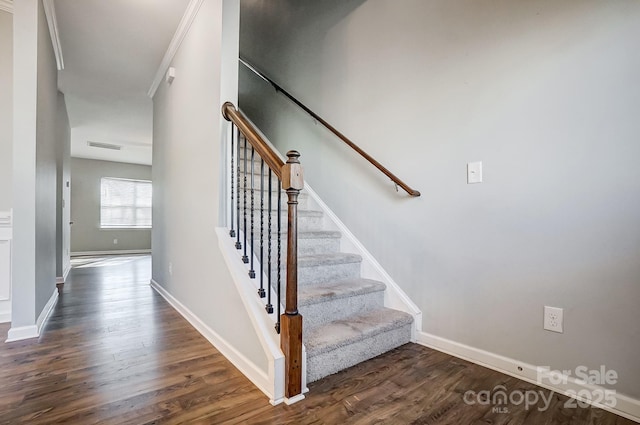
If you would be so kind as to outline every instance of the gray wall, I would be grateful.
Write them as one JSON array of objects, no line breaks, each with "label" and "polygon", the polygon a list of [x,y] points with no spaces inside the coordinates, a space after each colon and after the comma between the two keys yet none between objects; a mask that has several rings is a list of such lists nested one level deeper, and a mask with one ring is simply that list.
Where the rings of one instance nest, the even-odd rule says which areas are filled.
[{"label": "gray wall", "polygon": [[37,0],[25,0],[14,3],[14,78],[13,203],[14,213],[12,271],[12,329],[34,325],[43,308],[55,290],[56,276],[56,152],[60,147],[56,138],[58,113],[57,69],[42,2]]},{"label": "gray wall", "polygon": [[[153,279],[163,287],[205,323],[263,371],[267,372],[267,359],[238,294],[220,251],[215,228],[218,222],[221,181],[221,147],[219,142],[222,129],[220,107],[223,101],[220,95],[237,85],[237,73],[221,73],[221,63],[223,35],[229,21],[225,20],[225,30],[222,26],[223,5],[235,1],[205,0],[171,65],[176,68],[176,77],[171,86],[163,81],[154,97],[153,186]],[[232,62],[237,62],[237,43]],[[237,32],[237,26],[229,30]],[[234,101],[233,97],[223,99]]]},{"label": "gray wall", "polygon": [[70,159],[70,128],[64,95],[58,91],[57,108],[57,131],[56,135],[59,147],[56,153],[56,166],[57,170],[56,189],[57,194],[56,207],[56,277],[62,277],[69,272],[70,264]]},{"label": "gray wall", "polygon": [[[619,373],[618,391],[640,399],[640,308],[640,169],[636,164],[640,154],[640,57],[638,53],[640,3],[632,0],[600,1],[593,0],[471,1],[325,1],[312,4],[291,0],[243,0],[241,12],[241,53],[423,194],[413,200],[395,191],[390,182],[262,82],[240,68],[240,105],[281,150],[300,149],[307,180],[423,311],[424,332],[533,364],[558,369],[605,366]],[[565,308],[565,333],[551,333],[542,329],[543,305]],[[484,184],[466,185],[466,163],[484,161]]]},{"label": "gray wall", "polygon": [[12,155],[13,99],[12,93],[13,91],[13,20],[12,14],[0,10],[0,65],[0,109],[0,211],[9,210],[12,205],[11,199],[12,177]]},{"label": "gray wall", "polygon": [[[58,132],[58,119],[66,119],[66,114],[58,116],[58,110],[57,67],[43,5],[41,0],[38,4],[38,78],[37,101],[37,117],[36,182],[36,293],[36,312],[40,312],[52,295],[56,281],[56,265],[57,191],[56,185],[57,175],[57,152],[62,145],[57,138]],[[68,125],[68,121],[62,125]],[[61,105],[64,107],[64,100]]]},{"label": "gray wall", "polygon": [[[151,229],[100,229],[100,200],[101,196],[100,185],[102,177],[110,177],[148,180],[152,178],[151,166],[75,158],[71,158],[71,220],[73,224],[71,231],[71,253],[98,251],[137,250],[146,250],[151,249]],[[117,244],[113,244],[115,239],[119,240]]]}]

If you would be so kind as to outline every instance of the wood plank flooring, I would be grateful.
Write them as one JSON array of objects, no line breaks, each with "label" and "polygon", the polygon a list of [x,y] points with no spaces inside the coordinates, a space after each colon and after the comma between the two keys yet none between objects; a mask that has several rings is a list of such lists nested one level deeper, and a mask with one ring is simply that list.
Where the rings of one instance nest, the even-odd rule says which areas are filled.
[{"label": "wood plank flooring", "polygon": [[[150,257],[138,256],[87,260],[75,266],[41,338],[0,345],[0,424],[172,424],[185,423],[208,424],[588,424],[628,424],[632,422],[601,410],[590,408],[565,408],[566,397],[553,394],[549,409],[540,412],[535,405],[527,410],[524,405],[495,406],[484,404],[467,405],[463,400],[465,391],[491,390],[502,384],[509,391],[530,390],[550,392],[507,376],[415,344],[408,344],[391,352],[310,385],[310,392],[305,400],[291,406],[271,406],[265,396],[258,390],[149,287]],[[0,323],[0,336],[5,337],[9,326]]]}]

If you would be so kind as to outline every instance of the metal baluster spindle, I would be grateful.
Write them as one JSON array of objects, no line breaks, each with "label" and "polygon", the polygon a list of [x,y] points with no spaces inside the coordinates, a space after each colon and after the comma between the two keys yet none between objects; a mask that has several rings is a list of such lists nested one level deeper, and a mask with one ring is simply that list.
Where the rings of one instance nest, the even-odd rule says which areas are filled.
[{"label": "metal baluster spindle", "polygon": [[255,279],[254,258],[254,204],[255,206],[254,197],[254,170],[255,150],[252,145],[251,152],[251,213],[250,211],[251,229],[250,238],[251,248],[250,265],[249,276],[251,279]]},{"label": "metal baluster spindle", "polygon": [[277,321],[275,327],[278,334],[280,333],[281,299],[281,231],[281,194],[282,190],[281,186],[281,182],[282,181],[278,180],[277,212]]},{"label": "metal baluster spindle", "polygon": [[235,246],[239,251],[242,247],[240,240],[240,173],[241,175],[240,166],[240,138],[239,129],[236,128],[234,132],[236,135],[237,144],[236,149],[237,178],[236,179],[236,211],[237,227],[236,225],[237,232],[236,234],[237,238]]},{"label": "metal baluster spindle", "polygon": [[243,160],[244,168],[243,179],[244,183],[243,192],[243,220],[244,250],[244,254],[242,260],[245,264],[249,262],[247,254],[247,142],[246,138],[243,138],[244,142],[243,147]]},{"label": "metal baluster spindle", "polygon": [[230,194],[231,195],[230,210],[231,226],[229,234],[233,239],[236,235],[234,228],[234,207],[235,209],[234,200],[234,179],[235,175],[234,162],[234,154],[235,156],[234,147],[235,129],[235,125],[231,122],[231,153],[230,157],[231,161],[230,169],[231,173],[230,186],[231,187]]},{"label": "metal baluster spindle", "polygon": [[261,299],[266,296],[264,286],[264,260],[263,262],[264,256],[264,161],[261,157],[261,162],[260,171],[261,175],[260,190],[260,272],[260,287],[258,293]]},{"label": "metal baluster spindle", "polygon": [[271,297],[272,289],[272,171],[269,167],[268,180],[268,219],[267,242],[268,247],[267,262],[267,301],[266,310],[269,314],[273,313],[272,296]]}]

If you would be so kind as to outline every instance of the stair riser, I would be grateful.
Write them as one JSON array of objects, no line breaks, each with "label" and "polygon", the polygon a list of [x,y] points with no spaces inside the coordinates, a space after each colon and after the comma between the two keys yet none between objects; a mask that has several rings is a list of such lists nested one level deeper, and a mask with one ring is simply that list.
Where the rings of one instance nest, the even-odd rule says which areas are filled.
[{"label": "stair riser", "polygon": [[308,285],[356,278],[360,276],[360,262],[356,263],[333,264],[310,266],[312,267],[298,267],[298,285]]},{"label": "stair riser", "polygon": [[[261,167],[261,163],[259,161],[254,161],[253,168],[253,173],[259,179]],[[245,164],[243,160],[239,163],[241,175],[243,175],[245,170]],[[251,171],[251,161],[247,160],[246,166],[247,174],[250,175]],[[269,171],[269,167],[265,163],[263,171],[263,174],[265,177],[268,176]],[[237,170],[237,163],[235,167],[236,172]],[[273,170],[272,173],[274,176]]]},{"label": "stair riser", "polygon": [[[298,215],[298,232],[307,231],[316,231],[321,230],[323,221],[321,216],[304,216]],[[260,218],[259,214],[254,214],[254,234],[259,235],[260,229]],[[281,219],[281,229],[286,231],[288,218],[285,210]],[[272,229],[274,236],[277,232],[277,216],[272,215]],[[250,234],[251,225],[250,212],[247,215],[247,224],[248,234]],[[244,216],[242,212],[240,214],[240,229],[244,231]],[[268,217],[266,214],[264,219],[265,233],[266,234],[268,223]]]},{"label": "stair riser", "polygon": [[[298,210],[306,210],[310,209],[309,198],[308,194],[302,192],[298,197]],[[260,211],[261,193],[259,186],[254,189],[254,211],[258,212]],[[286,193],[282,192],[280,203],[282,212],[286,214],[288,206],[288,197]],[[271,208],[274,214],[276,214],[278,203],[277,192],[272,192],[271,203]],[[247,201],[247,210],[251,211],[251,189],[247,187],[246,197]],[[240,205],[240,209],[244,211],[244,192],[241,186],[239,193]],[[268,197],[269,191],[264,191],[264,208],[265,212],[268,211]],[[234,189],[234,206],[237,206],[237,198],[238,194]]]},{"label": "stair riser", "polygon": [[406,324],[399,328],[387,331],[346,346],[312,357],[308,357],[307,362],[307,382],[314,382],[324,377],[377,356],[409,342],[411,338],[411,324]]},{"label": "stair riser", "polygon": [[[317,239],[298,239],[298,255],[300,256],[333,253],[338,252],[340,247],[340,240],[335,238],[319,238]],[[257,237],[254,241],[254,249],[256,253],[259,253],[260,246],[259,231],[259,227],[255,232]],[[277,251],[277,242],[273,234],[271,243],[272,253],[272,258],[274,258]],[[285,255],[287,247],[286,235],[282,235],[281,248],[283,255]],[[268,243],[265,230],[263,245],[264,245],[264,257],[266,262],[268,247]]]},{"label": "stair riser", "polygon": [[[234,187],[238,185],[241,189],[245,187],[245,182],[244,180],[245,174],[241,174],[238,178],[234,178]],[[259,190],[261,182],[261,178],[258,170],[253,174],[254,178],[254,189]],[[278,180],[276,176],[272,176],[271,180],[272,184],[272,191],[277,193],[278,184]],[[246,186],[249,190],[251,186],[251,174],[247,173],[246,176]],[[265,176],[264,181],[265,191],[268,191],[268,185],[269,181],[268,176]],[[285,196],[284,192],[282,196]]]},{"label": "stair riser", "polygon": [[299,306],[299,310],[303,317],[304,326],[305,332],[318,326],[326,324],[332,321],[345,319],[350,316],[380,308],[384,307],[384,291],[375,292],[348,297],[328,300],[325,302],[303,306]]},{"label": "stair riser", "polygon": [[298,239],[298,256],[311,255],[333,253],[338,252],[340,248],[340,239],[336,238],[326,238],[322,239]]},{"label": "stair riser", "polygon": [[[307,194],[300,194],[298,197],[298,210],[304,210],[308,209],[309,204],[308,202],[309,198]],[[259,188],[254,189],[254,213],[256,214],[260,213],[261,195]],[[284,192],[281,197],[280,205],[283,213],[286,213],[288,206],[288,196]],[[272,209],[277,211],[277,193],[273,193],[271,203],[272,201]],[[241,213],[244,209],[244,193],[241,189],[240,194],[240,205]],[[251,193],[249,188],[247,194],[247,211],[250,211],[251,199]],[[268,192],[264,192],[264,205],[265,213],[268,209]],[[236,205],[236,193],[234,190],[234,205]],[[266,214],[265,219],[266,221]]]},{"label": "stair riser", "polygon": [[[298,286],[319,284],[322,283],[352,279],[356,278],[360,276],[360,263],[348,263],[344,264],[335,264],[319,265],[307,267],[298,266]],[[281,282],[283,294],[286,290],[286,250],[283,249],[281,260]],[[275,290],[277,279],[277,251],[272,251],[272,283]]]}]

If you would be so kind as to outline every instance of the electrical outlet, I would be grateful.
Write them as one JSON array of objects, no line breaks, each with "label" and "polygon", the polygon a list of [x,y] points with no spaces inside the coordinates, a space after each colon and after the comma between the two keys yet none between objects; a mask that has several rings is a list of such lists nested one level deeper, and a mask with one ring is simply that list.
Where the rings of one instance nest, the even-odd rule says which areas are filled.
[{"label": "electrical outlet", "polygon": [[563,333],[563,309],[554,307],[544,306],[544,329],[554,332]]},{"label": "electrical outlet", "polygon": [[113,240],[113,244],[116,245],[118,244],[118,239],[116,238],[114,239]]},{"label": "electrical outlet", "polygon": [[172,264],[171,262],[170,262],[168,267],[169,275],[172,276],[173,269]]},{"label": "electrical outlet", "polygon": [[468,184],[482,183],[483,179],[482,174],[482,164],[481,160],[476,162],[472,162],[467,164],[467,174]]}]

